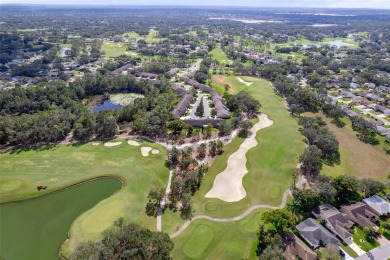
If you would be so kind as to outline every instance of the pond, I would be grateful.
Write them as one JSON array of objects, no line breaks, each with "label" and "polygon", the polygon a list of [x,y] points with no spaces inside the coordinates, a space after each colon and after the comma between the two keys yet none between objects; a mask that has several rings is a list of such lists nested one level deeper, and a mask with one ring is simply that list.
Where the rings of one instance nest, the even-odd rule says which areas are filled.
[{"label": "pond", "polygon": [[70,187],[61,191],[56,192],[34,199],[19,203],[5,204],[0,204],[0,258],[9,260],[40,259],[59,259],[58,255],[61,244],[67,239],[68,232],[72,224],[77,217],[95,205],[102,200],[108,197],[121,188],[122,182],[115,178],[100,178]]},{"label": "pond", "polygon": [[95,112],[109,110],[121,109],[123,106],[124,105],[114,103],[110,100],[105,100],[102,104],[92,107],[92,110]]}]

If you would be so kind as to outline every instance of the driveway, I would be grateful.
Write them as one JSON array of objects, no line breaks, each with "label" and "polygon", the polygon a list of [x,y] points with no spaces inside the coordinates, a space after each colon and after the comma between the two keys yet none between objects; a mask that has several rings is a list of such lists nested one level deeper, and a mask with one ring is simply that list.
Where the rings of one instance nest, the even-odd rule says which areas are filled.
[{"label": "driveway", "polygon": [[356,260],[385,260],[389,258],[390,256],[390,241],[389,243],[382,245],[362,255],[357,258],[354,259]]},{"label": "driveway", "polygon": [[356,243],[352,242],[352,243],[348,245],[360,256],[365,254],[366,252],[359,247]]}]

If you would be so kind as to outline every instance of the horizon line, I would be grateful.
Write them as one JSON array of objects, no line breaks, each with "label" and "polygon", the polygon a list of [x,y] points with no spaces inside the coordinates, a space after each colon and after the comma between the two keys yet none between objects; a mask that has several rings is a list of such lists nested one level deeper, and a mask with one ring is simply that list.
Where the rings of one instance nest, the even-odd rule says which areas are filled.
[{"label": "horizon line", "polygon": [[35,4],[31,3],[1,3],[0,1],[0,5],[19,6],[57,6],[87,7],[218,7],[241,8],[251,8],[255,7],[262,8],[288,8],[311,9],[334,9],[357,10],[390,10],[390,7],[377,8],[361,7],[335,7],[315,6],[311,7],[303,6],[278,6],[244,5],[189,5],[181,4],[177,5],[167,4],[163,5],[149,4],[145,4],[141,5],[137,4],[103,4],[105,3],[99,4],[80,4],[82,5],[75,4],[53,3],[47,4],[39,3]]}]

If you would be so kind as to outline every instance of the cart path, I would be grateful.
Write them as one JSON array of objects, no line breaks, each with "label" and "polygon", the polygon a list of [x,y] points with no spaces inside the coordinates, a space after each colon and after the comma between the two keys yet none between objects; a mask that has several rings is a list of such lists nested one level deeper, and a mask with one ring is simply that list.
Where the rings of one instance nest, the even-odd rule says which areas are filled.
[{"label": "cart path", "polygon": [[282,202],[279,206],[265,205],[264,204],[256,205],[252,206],[240,215],[235,217],[229,218],[218,218],[212,217],[205,215],[200,215],[196,216],[191,219],[186,221],[177,231],[170,235],[171,239],[175,238],[184,232],[192,222],[196,220],[203,219],[215,222],[225,222],[223,223],[238,221],[246,217],[255,210],[260,209],[281,209],[285,207],[286,205],[288,195],[292,195],[290,189],[287,189],[284,193],[283,195]]}]

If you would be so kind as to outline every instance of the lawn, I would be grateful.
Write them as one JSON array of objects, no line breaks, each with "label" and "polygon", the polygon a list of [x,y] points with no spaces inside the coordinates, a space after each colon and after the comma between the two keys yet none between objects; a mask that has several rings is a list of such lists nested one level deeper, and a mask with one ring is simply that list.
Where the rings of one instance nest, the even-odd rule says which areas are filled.
[{"label": "lawn", "polygon": [[358,254],[349,246],[345,245],[341,243],[339,243],[339,246],[350,256],[354,258],[357,258],[358,256]]},{"label": "lawn", "polygon": [[364,234],[362,230],[358,227],[355,227],[355,232],[352,237],[354,242],[363,250],[367,252],[379,246],[379,242],[377,240],[373,239],[367,239]]},{"label": "lawn", "polygon": [[140,36],[138,33],[134,32],[126,32],[122,34],[122,36],[132,38],[139,38]]},{"label": "lawn", "polygon": [[114,58],[123,54],[127,51],[127,47],[128,48],[126,43],[118,43],[106,41],[104,42],[103,43],[101,49],[105,52],[105,56],[109,58]]},{"label": "lawn", "polygon": [[[67,145],[60,145],[52,147],[43,147],[0,156],[0,172],[1,180],[0,201],[5,202],[36,197],[79,182],[101,176],[118,176],[126,182],[123,189],[107,199],[102,201],[94,207],[76,219],[70,231],[70,247],[74,248],[79,241],[99,238],[101,231],[110,226],[115,219],[122,216],[127,220],[135,221],[151,229],[155,229],[155,219],[147,217],[144,213],[144,208],[147,201],[147,193],[152,186],[165,187],[168,177],[168,169],[163,166],[166,158],[166,150],[161,146],[149,143],[142,145],[160,149],[160,154],[143,157],[138,147],[128,145],[125,140],[121,140],[123,144],[113,147],[105,147],[101,144],[97,146],[88,143],[77,146]],[[48,187],[46,191],[37,192],[35,186],[40,183]]]},{"label": "lawn", "polygon": [[166,40],[166,38],[163,38],[159,36],[159,32],[158,31],[154,29],[150,29],[149,34],[144,37],[145,41],[149,43],[153,43],[160,42]]},{"label": "lawn", "polygon": [[256,255],[255,253],[257,245],[256,234],[258,230],[258,226],[261,222],[260,218],[261,214],[265,210],[257,210],[244,219],[236,222],[226,223],[217,223],[204,220],[197,220],[179,237],[173,240],[175,246],[172,255],[173,259],[256,259]]}]

